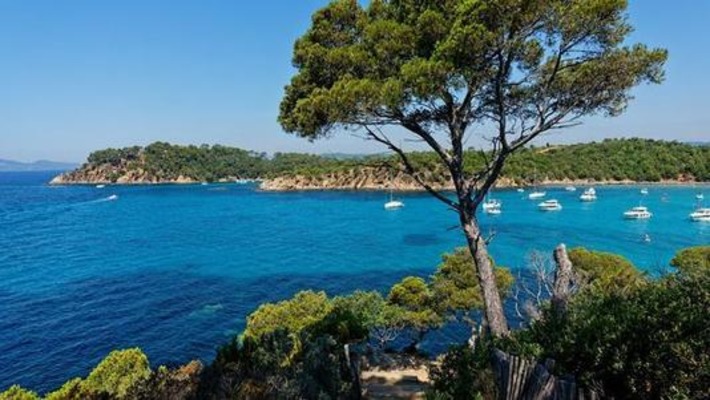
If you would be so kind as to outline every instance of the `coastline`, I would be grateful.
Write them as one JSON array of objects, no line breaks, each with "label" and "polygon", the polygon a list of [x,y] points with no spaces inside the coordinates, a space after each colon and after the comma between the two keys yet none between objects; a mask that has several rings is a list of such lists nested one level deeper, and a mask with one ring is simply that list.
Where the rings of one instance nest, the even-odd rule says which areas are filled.
[{"label": "coastline", "polygon": [[[128,181],[112,182],[108,180],[71,180],[57,179],[59,176],[46,183],[52,186],[91,186],[100,185],[125,187],[136,186],[170,186],[174,185],[185,186],[189,185],[238,184],[248,184],[253,183],[259,185],[258,190],[266,192],[272,192],[347,191],[387,191],[391,190],[395,192],[426,192],[425,189],[415,184],[406,183],[363,185],[350,184],[346,185],[292,185],[274,184],[274,180],[258,178],[250,179],[222,179],[210,182],[205,182],[189,179],[182,179],[158,181]],[[631,186],[666,187],[690,187],[694,186],[710,188],[710,181],[667,180],[661,181],[634,181],[630,180],[616,181],[570,180],[555,181],[551,180],[543,181],[536,185],[508,183],[502,180],[492,189],[507,189],[529,188],[534,186],[548,188],[563,188],[567,186],[585,187],[594,186],[621,187]],[[433,185],[434,189],[442,191],[454,191],[453,186]]]},{"label": "coastline", "polygon": [[[543,181],[536,185],[514,183],[503,178],[492,188],[505,190],[530,188],[534,186],[548,188],[562,188],[566,186],[585,187],[595,186],[618,187],[646,186],[651,187],[691,187],[695,186],[704,187],[710,187],[710,181],[667,180],[659,181],[634,181],[630,180],[616,181],[570,180],[549,180]],[[327,191],[392,191],[401,193],[408,192],[427,192],[423,187],[410,183],[402,184],[398,183],[390,184],[362,185],[319,185],[309,184],[303,185],[285,184],[276,184],[271,180],[263,180],[260,184],[259,190],[268,192]],[[453,186],[439,186],[432,186],[436,190],[448,192],[454,190]]]}]

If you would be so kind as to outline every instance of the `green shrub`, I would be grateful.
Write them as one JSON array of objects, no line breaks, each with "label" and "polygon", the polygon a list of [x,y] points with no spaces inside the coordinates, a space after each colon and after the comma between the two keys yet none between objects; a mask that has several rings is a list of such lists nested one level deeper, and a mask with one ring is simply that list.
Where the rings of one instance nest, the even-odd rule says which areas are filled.
[{"label": "green shrub", "polygon": [[17,385],[13,385],[7,390],[1,393],[0,394],[0,400],[40,400],[39,396],[34,392],[25,389]]},{"label": "green shrub", "polygon": [[706,274],[710,273],[710,246],[699,246],[695,247],[687,248],[678,252],[671,261],[671,265],[677,269],[682,274]]},{"label": "green shrub", "polygon": [[64,383],[61,388],[55,391],[50,393],[46,396],[45,400],[83,400],[90,396],[90,395],[86,390],[82,389],[82,380],[79,378],[74,378]]},{"label": "green shrub", "polygon": [[490,363],[490,347],[483,342],[473,350],[467,346],[459,346],[451,348],[441,359],[440,364],[432,366],[429,372],[432,383],[431,391],[426,397],[432,399],[443,399],[452,400],[485,398],[494,400],[496,391],[494,378]]},{"label": "green shrub", "polygon": [[606,396],[642,399],[681,396],[700,399],[710,397],[710,352],[710,321],[707,316],[710,305],[710,276],[697,274],[689,277],[671,276],[642,286],[624,293],[592,292],[578,295],[571,303],[566,316],[561,318],[548,311],[542,320],[531,325],[528,338],[541,346],[543,357],[556,359],[557,373],[575,375],[586,385],[601,385]]},{"label": "green shrub", "polygon": [[644,283],[646,279],[642,273],[629,261],[623,257],[615,254],[602,252],[592,251],[582,248],[573,248],[568,254],[571,261],[578,280],[578,284],[581,290],[598,290],[604,292],[622,292],[635,288]]},{"label": "green shrub", "polygon": [[105,359],[101,361],[81,384],[83,390],[95,393],[104,393],[121,398],[134,386],[148,379],[151,373],[148,360],[145,354],[138,348],[116,351],[112,351]]}]

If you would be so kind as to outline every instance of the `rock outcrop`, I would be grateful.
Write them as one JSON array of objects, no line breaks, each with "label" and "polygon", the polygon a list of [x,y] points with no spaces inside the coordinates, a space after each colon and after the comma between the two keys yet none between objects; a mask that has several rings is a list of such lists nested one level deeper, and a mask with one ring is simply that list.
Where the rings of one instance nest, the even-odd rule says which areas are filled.
[{"label": "rock outcrop", "polygon": [[135,162],[122,162],[117,165],[107,164],[96,165],[88,163],[75,170],[63,173],[55,177],[49,182],[51,185],[96,184],[118,184],[129,185],[152,184],[163,184],[167,183],[182,184],[191,184],[199,181],[190,176],[180,175],[173,177],[160,176],[147,171]]}]

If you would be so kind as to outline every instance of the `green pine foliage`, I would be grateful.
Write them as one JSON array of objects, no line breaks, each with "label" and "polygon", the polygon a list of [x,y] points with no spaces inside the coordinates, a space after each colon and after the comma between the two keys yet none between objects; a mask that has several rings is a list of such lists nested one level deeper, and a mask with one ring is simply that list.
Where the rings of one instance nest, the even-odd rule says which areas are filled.
[{"label": "green pine foliage", "polygon": [[13,385],[7,390],[1,393],[0,394],[0,400],[39,400],[40,398],[36,393],[23,388],[17,385]]},{"label": "green pine foliage", "polygon": [[676,254],[674,258],[671,261],[671,266],[675,267],[680,273],[685,275],[696,274],[710,274],[710,246],[698,246],[696,247],[686,248]]}]

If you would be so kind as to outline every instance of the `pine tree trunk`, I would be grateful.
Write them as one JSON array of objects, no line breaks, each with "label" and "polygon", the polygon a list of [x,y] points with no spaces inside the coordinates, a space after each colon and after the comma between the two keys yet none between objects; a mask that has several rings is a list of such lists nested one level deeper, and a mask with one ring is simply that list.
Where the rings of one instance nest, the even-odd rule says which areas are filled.
[{"label": "pine tree trunk", "polygon": [[472,213],[466,210],[460,211],[460,222],[466,238],[469,249],[473,257],[484,301],[484,311],[490,333],[496,337],[501,337],[509,335],[509,331],[495,277],[493,264],[489,256],[486,243],[480,232],[480,229]]}]

